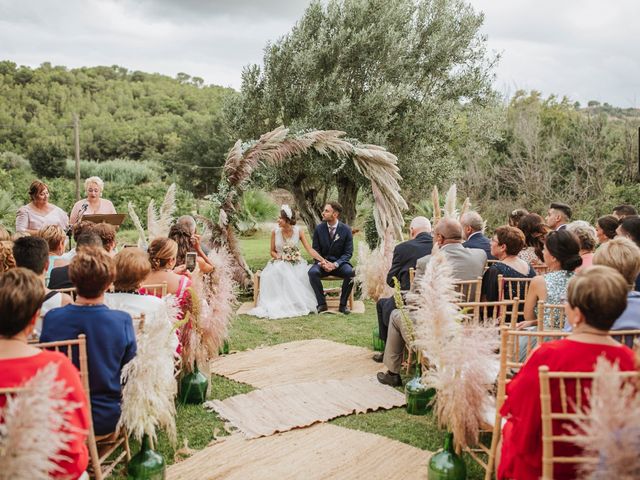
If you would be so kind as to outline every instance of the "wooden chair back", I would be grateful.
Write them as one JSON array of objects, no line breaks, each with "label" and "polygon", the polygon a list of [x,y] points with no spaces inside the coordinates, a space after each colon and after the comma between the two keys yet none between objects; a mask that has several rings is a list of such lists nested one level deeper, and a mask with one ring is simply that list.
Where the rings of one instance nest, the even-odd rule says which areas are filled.
[{"label": "wooden chair back", "polygon": [[532,278],[504,277],[501,273],[498,277],[498,300],[505,300],[517,297],[521,302],[525,301],[530,285]]},{"label": "wooden chair back", "polygon": [[141,285],[141,289],[144,289],[151,295],[164,297],[167,296],[168,292],[167,282],[161,282],[163,283]]},{"label": "wooden chair back", "polygon": [[537,275],[543,275],[547,273],[548,273],[549,269],[548,265],[542,264],[532,264],[532,266]]},{"label": "wooden chair back", "polygon": [[512,329],[503,325],[500,329],[501,340],[500,355],[500,368],[498,373],[495,411],[491,441],[485,471],[485,480],[491,480],[495,466],[496,454],[502,428],[502,418],[499,412],[507,397],[506,392],[506,386],[525,362],[521,358],[521,339],[525,338],[526,352],[527,358],[535,345],[549,341],[556,340],[566,337],[570,332],[542,332]]},{"label": "wooden chair back", "polygon": [[77,291],[75,287],[68,287],[70,288],[55,289],[54,291],[67,294],[71,296],[72,300],[75,301],[77,296]]},{"label": "wooden chair back", "polygon": [[[131,457],[127,434],[122,430],[113,439],[109,439],[104,445],[106,447],[101,456],[98,451],[98,445],[103,446],[103,444],[96,441],[91,412],[91,403],[89,381],[89,373],[86,342],[86,335],[80,334],[77,339],[33,344],[34,347],[60,352],[67,356],[78,368],[81,380],[86,393],[89,410],[90,427],[87,442],[93,474],[96,480],[102,480],[111,474],[116,465],[124,460],[129,461]],[[107,459],[120,447],[124,447],[112,462],[107,463]]]},{"label": "wooden chair back", "polygon": [[482,277],[478,277],[474,280],[470,280],[460,281],[454,282],[455,289],[461,294],[461,302],[480,302],[482,281]]},{"label": "wooden chair back", "polygon": [[260,287],[261,274],[261,270],[258,270],[254,273],[253,278],[253,306],[256,307],[257,305],[259,295]]},{"label": "wooden chair back", "polygon": [[456,304],[476,321],[482,321],[490,319],[494,319],[496,324],[500,326],[507,325],[514,329],[517,322],[519,301],[516,297],[515,299],[492,302],[460,302]]},{"label": "wooden chair back", "polygon": [[537,305],[537,325],[538,331],[548,330],[546,331],[562,330],[564,326],[566,317],[564,304],[547,304],[543,301],[539,301]]},{"label": "wooden chair back", "polygon": [[[548,366],[539,366],[539,373],[541,408],[542,444],[542,480],[552,480],[555,463],[570,464],[578,464],[588,462],[597,462],[599,458],[590,458],[578,455],[574,456],[557,456],[554,452],[554,444],[561,443],[573,443],[577,437],[564,428],[558,433],[558,423],[569,424],[585,417],[584,410],[591,382],[595,376],[595,372],[550,372]],[[640,371],[617,373],[623,380],[640,379]],[[560,403],[560,411],[554,411],[552,397],[559,397]],[[552,382],[556,388],[552,391]],[[556,434],[553,427],[556,422]]]},{"label": "wooden chair back", "polygon": [[640,346],[640,330],[636,329],[637,330],[611,330],[609,333],[615,340],[625,345],[630,348],[635,348]]},{"label": "wooden chair back", "polygon": [[409,269],[410,290],[414,289],[413,288],[414,283],[415,279],[415,275],[416,269],[412,267],[412,268]]}]

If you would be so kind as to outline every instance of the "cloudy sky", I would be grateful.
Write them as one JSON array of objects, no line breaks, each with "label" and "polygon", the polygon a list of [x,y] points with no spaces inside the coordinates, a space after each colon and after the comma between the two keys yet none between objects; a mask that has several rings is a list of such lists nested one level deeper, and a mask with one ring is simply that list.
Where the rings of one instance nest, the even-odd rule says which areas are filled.
[{"label": "cloudy sky", "polygon": [[[242,65],[261,62],[264,44],[287,33],[304,11],[309,0],[0,0],[0,59],[8,59],[22,65],[37,66],[45,61],[71,67],[116,64],[134,70],[157,72],[174,76],[178,71],[201,77],[207,82],[239,88]],[[475,8],[485,13],[484,33],[488,36],[489,49],[501,53],[502,59],[496,71],[496,88],[509,96],[519,89],[536,89],[548,94],[566,95],[583,103],[592,98],[619,106],[640,108],[640,29],[636,26],[640,13],[640,0],[474,0],[470,0]]]}]

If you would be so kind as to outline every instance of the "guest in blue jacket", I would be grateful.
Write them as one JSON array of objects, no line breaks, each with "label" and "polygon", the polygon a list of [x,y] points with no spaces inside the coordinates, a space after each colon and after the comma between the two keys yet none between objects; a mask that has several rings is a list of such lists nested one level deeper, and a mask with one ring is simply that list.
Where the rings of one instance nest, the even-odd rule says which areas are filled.
[{"label": "guest in blue jacket", "polygon": [[491,254],[491,247],[490,240],[484,234],[484,221],[478,213],[474,211],[469,211],[460,217],[460,222],[463,228],[463,234],[465,241],[462,245],[466,248],[471,248],[482,249],[486,254],[488,260],[494,260],[497,258]]},{"label": "guest in blue jacket", "polygon": [[[77,291],[77,297],[75,303],[48,312],[44,319],[41,342],[48,342],[75,339],[81,334],[86,334],[91,406],[95,435],[106,435],[115,431],[121,412],[121,385],[120,380],[122,368],[136,355],[136,342],[131,315],[122,311],[109,309],[104,303],[104,293],[115,278],[115,264],[104,249],[93,247],[82,247],[69,264],[69,276]],[[78,359],[74,357],[74,363],[79,367]]]}]

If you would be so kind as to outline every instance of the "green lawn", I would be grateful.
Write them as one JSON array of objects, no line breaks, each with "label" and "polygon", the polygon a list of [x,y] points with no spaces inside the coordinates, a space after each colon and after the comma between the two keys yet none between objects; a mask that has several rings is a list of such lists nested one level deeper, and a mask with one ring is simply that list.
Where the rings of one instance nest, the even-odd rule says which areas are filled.
[{"label": "green lawn", "polygon": [[[375,305],[366,301],[366,314],[336,315],[316,315],[271,321],[243,315],[236,317],[230,329],[230,340],[231,350],[240,351],[265,345],[272,345],[296,340],[320,338],[371,348],[371,336],[373,327],[377,325]],[[420,417],[407,414],[403,408],[387,410],[338,418],[330,422],[340,426],[382,435],[422,449],[437,450],[443,442],[444,432],[439,429],[432,415]],[[179,406],[177,419],[178,437],[178,449],[186,442],[191,449],[202,449],[215,437],[226,435],[223,425],[216,414],[205,411],[201,406]],[[241,240],[241,246],[251,269],[262,268],[269,258],[269,238],[267,233]],[[223,399],[233,395],[251,391],[253,387],[213,375],[210,398]],[[170,446],[165,435],[161,433],[158,448],[169,464],[174,462],[174,451]],[[468,479],[483,479],[482,471],[469,457],[465,457],[468,469]]]}]

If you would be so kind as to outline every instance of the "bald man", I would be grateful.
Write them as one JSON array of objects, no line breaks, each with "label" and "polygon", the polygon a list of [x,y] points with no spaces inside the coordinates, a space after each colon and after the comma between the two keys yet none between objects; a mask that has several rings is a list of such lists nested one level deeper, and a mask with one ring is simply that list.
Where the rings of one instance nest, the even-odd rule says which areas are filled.
[{"label": "bald man", "polygon": [[[406,291],[410,289],[410,276],[409,272],[411,268],[415,268],[417,260],[422,257],[431,253],[433,245],[433,239],[431,235],[431,223],[426,217],[418,216],[411,221],[409,229],[410,236],[410,240],[404,242],[397,245],[394,250],[393,255],[392,264],[387,275],[387,284],[392,287],[394,286],[393,279],[395,277],[400,281],[401,290]],[[379,336],[382,340],[386,341],[390,315],[392,311],[396,308],[394,297],[379,299],[376,305],[379,328]],[[382,354],[375,354],[373,359],[381,363],[382,359]]]},{"label": "bald man", "polygon": [[[453,276],[456,281],[472,280],[482,276],[487,259],[485,252],[480,249],[462,247],[463,237],[462,225],[456,219],[443,218],[438,223],[435,229],[435,239],[441,252],[445,254],[453,272]],[[393,386],[401,386],[400,368],[406,340],[406,334],[404,324],[399,310],[394,310],[391,315],[388,331],[388,335],[383,356],[384,365],[388,368],[387,372],[378,372],[377,377],[381,383]],[[416,275],[416,282],[424,275],[426,268],[431,259],[431,254],[417,260]]]}]

